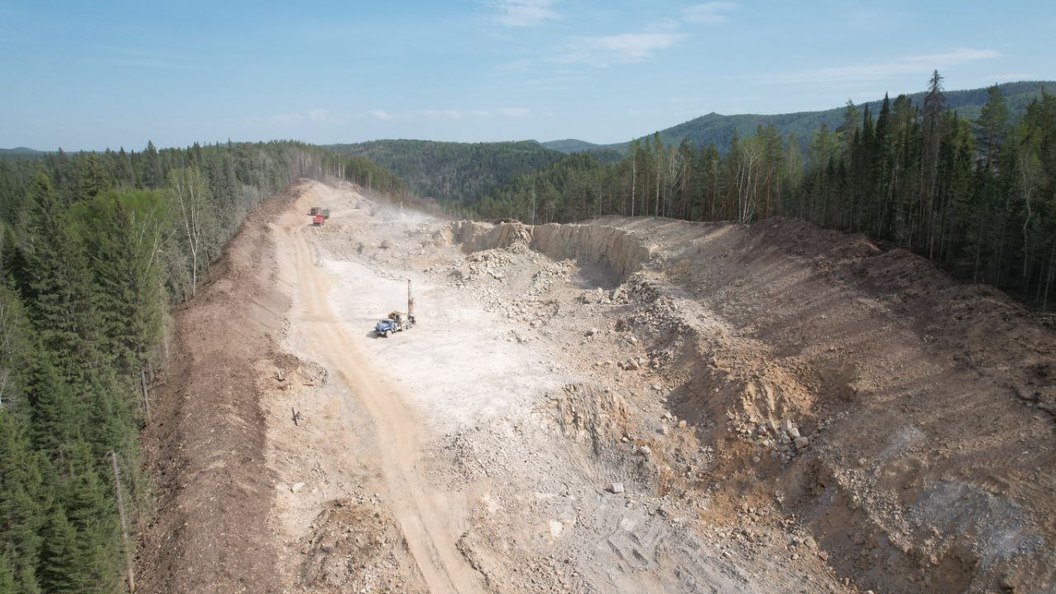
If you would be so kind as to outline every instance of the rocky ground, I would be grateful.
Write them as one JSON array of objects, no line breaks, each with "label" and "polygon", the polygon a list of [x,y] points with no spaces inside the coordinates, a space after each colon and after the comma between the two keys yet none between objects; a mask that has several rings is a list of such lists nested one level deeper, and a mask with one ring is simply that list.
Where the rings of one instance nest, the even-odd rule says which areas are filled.
[{"label": "rocky ground", "polygon": [[[180,317],[180,362],[203,345],[223,354],[242,351],[223,346],[257,344],[239,368],[253,370],[247,390],[210,391],[204,378],[177,387],[171,378],[161,428],[147,430],[157,466],[165,472],[163,507],[140,564],[161,576],[148,591],[236,591],[232,584],[251,584],[247,592],[1056,592],[1056,336],[1010,299],[987,287],[959,285],[914,255],[880,249],[861,237],[827,232],[793,220],[766,221],[752,226],[707,225],[665,219],[603,219],[581,225],[536,226],[440,221],[348,188],[306,182],[255,218],[228,252],[228,270]],[[377,318],[406,304],[407,281],[412,281],[418,325],[384,340],[368,336]],[[245,563],[213,564],[180,552],[210,546],[224,556],[246,557],[274,574],[254,591]],[[258,333],[187,326],[206,308],[248,323]],[[333,217],[321,229],[308,226],[308,208],[331,207]],[[220,370],[196,354],[197,365],[178,372],[214,379]],[[262,538],[261,546],[240,547],[238,538]]]}]

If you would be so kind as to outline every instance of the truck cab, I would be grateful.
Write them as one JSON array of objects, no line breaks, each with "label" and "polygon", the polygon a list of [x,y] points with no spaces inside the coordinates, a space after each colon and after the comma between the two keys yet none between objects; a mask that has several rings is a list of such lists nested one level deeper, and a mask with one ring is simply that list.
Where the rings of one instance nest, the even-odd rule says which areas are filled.
[{"label": "truck cab", "polygon": [[414,322],[413,316],[408,316],[398,311],[390,312],[389,317],[379,321],[375,327],[374,334],[381,337],[387,337],[393,333],[401,331],[410,327]]}]

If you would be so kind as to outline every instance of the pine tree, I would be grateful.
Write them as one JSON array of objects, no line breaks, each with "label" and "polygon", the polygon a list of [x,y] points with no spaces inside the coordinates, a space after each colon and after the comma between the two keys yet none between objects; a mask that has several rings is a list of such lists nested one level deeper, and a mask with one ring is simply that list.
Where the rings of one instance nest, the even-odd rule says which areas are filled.
[{"label": "pine tree", "polygon": [[924,99],[923,120],[923,156],[922,160],[921,193],[923,200],[921,205],[924,237],[923,244],[927,246],[927,256],[934,258],[941,224],[936,206],[939,178],[939,162],[943,139],[946,108],[946,99],[943,92],[941,75],[935,70],[929,82],[929,87]]},{"label": "pine tree", "polygon": [[840,139],[842,152],[845,156],[849,153],[854,134],[858,127],[861,120],[859,112],[852,100],[848,99],[845,105],[844,116],[842,121],[835,131],[837,138]]},{"label": "pine tree", "polygon": [[986,169],[992,169],[997,159],[997,155],[1003,146],[1009,130],[1009,109],[1001,90],[996,84],[987,89],[988,98],[981,110],[980,115],[976,123],[980,130],[983,142]]}]

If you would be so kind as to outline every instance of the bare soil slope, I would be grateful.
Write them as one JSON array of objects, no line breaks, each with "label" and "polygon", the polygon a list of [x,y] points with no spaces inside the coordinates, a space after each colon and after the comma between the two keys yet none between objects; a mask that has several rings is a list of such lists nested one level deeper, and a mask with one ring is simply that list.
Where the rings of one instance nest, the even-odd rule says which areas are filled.
[{"label": "bare soil slope", "polygon": [[297,189],[269,201],[249,217],[191,303],[176,312],[174,338],[165,374],[153,388],[154,415],[143,436],[149,470],[156,481],[158,514],[140,540],[137,579],[140,592],[181,593],[282,592],[275,566],[275,540],[265,520],[272,504],[273,480],[265,460],[265,419],[260,404],[258,363],[277,356],[277,340],[281,335],[289,299],[276,284],[274,246],[268,236],[266,222],[287,208]]},{"label": "bare soil slope", "polygon": [[[228,268],[179,318],[180,339],[169,378],[159,395],[164,409],[148,433],[162,488],[161,515],[143,546],[150,591],[629,592],[1051,592],[1056,590],[1056,439],[1056,338],[1021,308],[991,289],[954,283],[920,258],[793,221],[774,220],[747,227],[649,219],[604,219],[581,225],[494,225],[436,220],[363,195],[355,189],[306,182],[253,218],[227,254]],[[386,339],[368,336],[378,317],[404,306],[408,278],[415,287],[417,326]],[[321,229],[308,226],[307,209],[315,205],[332,208],[332,217]]]}]

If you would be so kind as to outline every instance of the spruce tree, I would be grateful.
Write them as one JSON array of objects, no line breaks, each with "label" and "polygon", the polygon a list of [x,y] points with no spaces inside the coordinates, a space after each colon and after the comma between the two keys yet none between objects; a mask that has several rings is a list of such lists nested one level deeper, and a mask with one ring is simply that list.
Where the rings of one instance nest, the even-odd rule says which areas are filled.
[{"label": "spruce tree", "polygon": [[54,356],[48,352],[39,352],[34,360],[28,386],[28,394],[31,420],[31,434],[35,448],[55,459],[59,457],[69,444],[82,435],[85,407],[75,395],[73,391],[52,360]]},{"label": "spruce tree", "polygon": [[985,166],[988,170],[992,168],[996,162],[998,153],[1004,144],[1006,136],[1009,130],[1009,109],[1006,101],[1000,89],[996,84],[987,89],[988,98],[981,110],[976,123],[979,128],[983,142],[983,148],[985,152]]},{"label": "spruce tree", "polygon": [[51,594],[68,593],[72,594],[84,591],[85,584],[83,578],[81,568],[83,564],[78,546],[76,529],[70,524],[61,506],[55,505],[51,510],[43,530],[44,538],[40,561],[39,580],[43,591]]},{"label": "spruce tree", "polygon": [[161,224],[165,215],[160,192],[133,191],[121,195],[105,194],[78,206],[74,214],[90,259],[94,282],[99,297],[98,310],[107,349],[114,357],[119,373],[136,378],[146,362],[150,349],[160,338],[161,320],[166,302],[163,292],[159,257],[162,238]]},{"label": "spruce tree", "polygon": [[17,594],[14,572],[11,567],[11,563],[4,554],[0,551],[0,594]]},{"label": "spruce tree", "polygon": [[90,587],[84,591],[104,593],[114,592],[118,589],[119,561],[117,546],[119,540],[119,531],[116,519],[116,510],[111,498],[112,488],[100,477],[98,470],[109,474],[104,457],[97,456],[86,442],[77,442],[71,448],[66,460],[63,479],[58,494],[70,524],[75,530],[77,577]]},{"label": "spruce tree", "polygon": [[160,188],[163,184],[164,180],[158,152],[152,142],[148,140],[148,144],[143,153],[143,161],[142,172],[139,177],[144,187],[150,189]]},{"label": "spruce tree", "polygon": [[90,383],[94,375],[99,372],[104,361],[99,350],[99,334],[91,272],[81,244],[73,233],[65,209],[58,201],[47,177],[39,173],[31,186],[29,209],[22,225],[21,250],[26,265],[23,289],[29,315],[38,334],[43,348],[58,355],[55,361],[67,382],[74,386]]},{"label": "spruce tree", "polygon": [[[40,471],[41,460],[32,450],[19,423],[7,412],[0,410],[0,543],[4,544],[0,552],[0,592],[18,592],[22,594],[35,594],[40,592],[36,573],[39,562],[41,539],[39,535],[44,523],[44,513],[47,499]],[[11,584],[5,586],[5,580],[9,580]],[[8,575],[4,577],[5,569]]]}]

